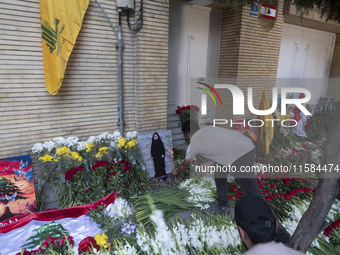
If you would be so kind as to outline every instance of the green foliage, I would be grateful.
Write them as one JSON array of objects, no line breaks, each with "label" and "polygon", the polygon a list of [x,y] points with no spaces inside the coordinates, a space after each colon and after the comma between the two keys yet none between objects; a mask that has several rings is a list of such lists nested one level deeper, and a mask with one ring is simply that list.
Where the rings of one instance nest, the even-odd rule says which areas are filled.
[{"label": "green foliage", "polygon": [[340,5],[338,0],[294,0],[291,2],[297,6],[297,10],[301,15],[302,16],[307,14],[311,11],[315,10],[315,9],[319,11],[320,17],[325,17],[327,21],[329,20],[333,20],[339,22],[340,22]]},{"label": "green foliage", "polygon": [[325,241],[325,237],[321,236],[320,236],[316,238],[316,239],[319,245],[317,247],[315,246],[310,247],[308,250],[308,252],[314,255],[336,255],[340,254],[340,247],[339,243],[336,245],[330,245],[330,244],[326,239]]},{"label": "green foliage", "polygon": [[60,207],[64,208],[73,205],[87,204],[99,200],[109,194],[118,191],[118,196],[128,200],[133,196],[142,195],[151,188],[151,180],[146,171],[144,171],[140,165],[136,164],[132,166],[129,162],[125,161],[113,162],[109,163],[108,161],[98,161],[89,169],[87,169],[80,167],[68,170],[65,174],[65,178],[57,180],[54,180],[53,185],[54,190]]},{"label": "green foliage", "polygon": [[102,233],[104,233],[108,236],[109,240],[107,241],[111,242],[115,239],[121,237],[122,233],[121,233],[120,229],[123,223],[123,221],[120,222],[114,219],[105,212],[105,205],[100,205],[96,208],[92,209],[87,212],[87,215],[90,216],[91,220],[92,221],[98,224],[98,225],[102,231]]},{"label": "green foliage", "polygon": [[318,99],[318,105],[314,108],[316,109],[314,115],[310,118],[308,119],[309,127],[307,131],[307,135],[310,140],[313,141],[320,139],[320,137],[326,137],[327,131],[335,109],[336,105],[335,100],[332,98],[326,97]]},{"label": "green foliage", "polygon": [[80,205],[82,204],[81,201],[77,200],[78,199],[74,197],[76,196],[74,191],[70,185],[64,185],[64,182],[61,180],[56,180],[52,182],[52,187],[56,196],[57,201],[59,206],[62,208],[66,208]]},{"label": "green foliage", "polygon": [[192,203],[188,202],[189,193],[187,190],[174,187],[169,188],[155,193],[151,193],[141,196],[133,198],[133,202],[136,208],[136,215],[135,215],[137,222],[142,222],[140,223],[147,224],[151,222],[149,218],[152,213],[152,209],[149,204],[150,204],[149,200],[152,199],[153,203],[156,208],[163,211],[165,219],[168,219],[175,215],[178,211],[185,210],[189,210],[195,208],[195,207]]}]

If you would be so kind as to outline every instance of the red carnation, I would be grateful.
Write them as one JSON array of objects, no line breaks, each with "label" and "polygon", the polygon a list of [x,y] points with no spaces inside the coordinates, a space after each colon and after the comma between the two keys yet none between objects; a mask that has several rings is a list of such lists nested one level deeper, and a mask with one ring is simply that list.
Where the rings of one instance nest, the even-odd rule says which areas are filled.
[{"label": "red carnation", "polygon": [[74,245],[74,241],[72,236],[68,236],[67,239],[69,243],[73,246]]},{"label": "red carnation", "polygon": [[107,161],[97,161],[92,167],[93,170],[96,170],[97,167],[108,166],[109,164],[109,162]]},{"label": "red carnation", "polygon": [[65,172],[65,179],[67,180],[71,180],[76,173],[79,172],[83,171],[83,166],[82,168],[81,166],[76,168],[70,169],[69,170]]},{"label": "red carnation", "polygon": [[94,238],[92,237],[87,237],[81,241],[78,246],[78,251],[86,253],[87,252],[91,252],[92,248],[94,248],[98,250],[100,250],[100,246],[98,246]]},{"label": "red carnation", "polygon": [[130,188],[130,184],[129,186],[128,184],[124,187],[129,188]]}]

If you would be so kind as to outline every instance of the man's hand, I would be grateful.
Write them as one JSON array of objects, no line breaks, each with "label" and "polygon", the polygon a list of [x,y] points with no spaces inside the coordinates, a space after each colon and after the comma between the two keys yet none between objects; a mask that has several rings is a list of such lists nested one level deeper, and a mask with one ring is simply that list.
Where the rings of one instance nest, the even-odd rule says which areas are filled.
[{"label": "man's hand", "polygon": [[179,169],[174,169],[173,168],[172,173],[174,176],[178,175],[184,171],[188,168],[190,163],[190,159],[186,159],[186,157],[183,162],[182,162],[178,168]]},{"label": "man's hand", "polygon": [[179,174],[179,170],[175,168],[173,169],[172,170],[172,175],[177,176]]}]

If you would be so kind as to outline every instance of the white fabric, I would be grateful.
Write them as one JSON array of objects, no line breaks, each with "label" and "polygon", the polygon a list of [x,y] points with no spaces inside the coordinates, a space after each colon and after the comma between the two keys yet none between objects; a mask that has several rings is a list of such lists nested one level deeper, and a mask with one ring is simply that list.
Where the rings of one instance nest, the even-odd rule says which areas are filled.
[{"label": "white fabric", "polygon": [[268,243],[258,244],[254,246],[249,250],[246,252],[242,254],[244,255],[301,255],[305,254],[299,251],[298,251],[286,246],[281,243],[271,242]]},{"label": "white fabric", "polygon": [[301,118],[297,124],[297,126],[295,126],[295,130],[294,128],[296,135],[297,135],[301,137],[303,137],[307,138],[307,135],[305,131],[305,127],[307,122],[307,116],[301,112],[300,113]]},{"label": "white fabric", "polygon": [[232,164],[236,160],[247,153],[254,149],[254,146],[251,140],[240,132],[235,130],[232,130],[224,128],[211,126],[207,126],[197,131],[191,138],[186,154],[186,159],[191,159],[198,154],[215,162],[219,164],[227,166]]},{"label": "white fabric", "polygon": [[[32,231],[42,225],[51,223],[47,221],[40,221],[32,220],[32,221],[20,228],[14,229],[7,233],[0,233],[0,247],[1,254],[8,255],[13,255],[21,251],[21,246],[25,244],[26,240],[37,233]],[[91,221],[89,216],[83,215],[77,218],[65,218],[54,221],[61,224],[70,233],[68,234],[72,236],[75,243],[74,248],[77,252],[77,247],[80,242],[85,238],[89,236],[93,236],[98,233],[101,233],[101,229],[99,228],[97,224]],[[39,248],[38,246],[33,249]]]}]

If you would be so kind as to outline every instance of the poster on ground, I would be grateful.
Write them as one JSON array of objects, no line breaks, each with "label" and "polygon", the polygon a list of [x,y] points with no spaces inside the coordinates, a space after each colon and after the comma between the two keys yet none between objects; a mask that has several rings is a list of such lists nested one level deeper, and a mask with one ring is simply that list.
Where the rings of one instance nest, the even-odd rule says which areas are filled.
[{"label": "poster on ground", "polygon": [[12,217],[17,215],[22,214],[29,212],[34,212],[37,210],[32,168],[31,163],[30,155],[22,156],[4,159],[0,159],[0,223]]}]

